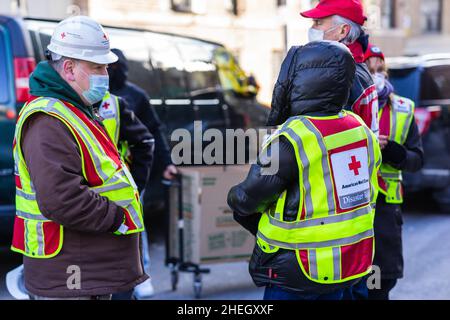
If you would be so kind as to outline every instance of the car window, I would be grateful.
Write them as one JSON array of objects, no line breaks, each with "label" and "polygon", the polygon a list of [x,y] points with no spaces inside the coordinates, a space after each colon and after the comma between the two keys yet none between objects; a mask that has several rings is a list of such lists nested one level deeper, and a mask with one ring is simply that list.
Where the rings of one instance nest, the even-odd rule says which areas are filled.
[{"label": "car window", "polygon": [[158,98],[162,96],[161,87],[161,82],[157,73],[150,60],[149,49],[143,38],[145,33],[143,32],[133,32],[121,30],[107,29],[111,43],[111,48],[116,48],[121,50],[127,59],[128,63],[128,80],[142,88],[149,94],[150,98]]},{"label": "car window", "polygon": [[176,45],[176,38],[172,36],[152,33],[146,34],[147,42],[150,48],[150,55],[153,67],[159,72],[163,86],[163,97],[170,99],[179,99],[188,98],[189,94],[187,84],[187,76],[184,68],[184,64]]},{"label": "car window", "polygon": [[195,40],[179,38],[176,43],[182,59],[184,63],[184,67],[186,74],[188,90],[191,96],[195,96],[204,93],[217,91],[220,87],[220,83],[216,67],[213,61],[214,57],[214,51],[217,46],[207,43]]},{"label": "car window", "polygon": [[53,33],[53,29],[47,28],[43,28],[39,29],[39,37],[36,38],[37,42],[39,45],[40,55],[41,53],[44,58],[44,54],[47,49],[47,47],[50,43],[51,37]]},{"label": "car window", "polygon": [[420,97],[420,81],[422,70],[422,68],[407,68],[405,69],[389,69],[389,79],[395,89],[395,93],[401,96],[406,97],[412,100],[418,105]]},{"label": "car window", "polygon": [[6,104],[10,99],[9,95],[10,91],[10,82],[9,75],[7,67],[8,67],[7,54],[6,49],[7,51],[6,42],[6,34],[3,28],[0,25],[0,103]]},{"label": "car window", "polygon": [[450,99],[450,65],[440,65],[438,66],[428,67],[424,69],[422,77],[421,100],[427,100]]},{"label": "car window", "polygon": [[30,30],[29,31],[33,49],[33,54],[37,63],[38,63],[43,60],[44,60],[44,51],[42,47],[41,46],[40,35],[38,31]]}]

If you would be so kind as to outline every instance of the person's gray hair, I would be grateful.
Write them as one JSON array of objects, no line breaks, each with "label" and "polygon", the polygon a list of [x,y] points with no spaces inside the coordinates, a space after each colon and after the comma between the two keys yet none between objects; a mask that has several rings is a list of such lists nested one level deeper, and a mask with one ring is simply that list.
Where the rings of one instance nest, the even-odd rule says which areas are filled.
[{"label": "person's gray hair", "polygon": [[333,15],[332,17],[334,26],[335,25],[339,25],[346,24],[350,26],[350,29],[347,35],[342,41],[342,43],[347,44],[345,45],[353,44],[361,35],[364,31],[362,27],[358,24],[348,19],[338,15]]},{"label": "person's gray hair", "polygon": [[59,73],[61,73],[63,70],[63,65],[66,60],[72,60],[74,59],[63,56],[53,56],[53,52],[52,54],[52,58],[53,59],[49,60],[49,64],[53,69]]}]

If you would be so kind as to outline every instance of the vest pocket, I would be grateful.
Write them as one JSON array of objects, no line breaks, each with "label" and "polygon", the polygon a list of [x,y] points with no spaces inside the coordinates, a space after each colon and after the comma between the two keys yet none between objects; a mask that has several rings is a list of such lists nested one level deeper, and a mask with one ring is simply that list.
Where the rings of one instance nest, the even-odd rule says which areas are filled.
[{"label": "vest pocket", "polygon": [[373,237],[364,239],[357,243],[340,247],[341,255],[341,259],[342,279],[347,279],[349,280],[358,276],[361,275],[361,276],[368,272],[371,267],[373,259],[373,254],[374,244]]},{"label": "vest pocket", "polygon": [[373,237],[362,240],[353,244],[343,246],[320,248],[313,248],[301,250],[296,250],[297,260],[302,273],[310,280],[322,284],[329,284],[340,283],[361,277],[368,273],[372,264],[373,258],[373,246],[374,248]]},{"label": "vest pocket", "polygon": [[61,250],[63,242],[63,227],[60,225],[52,221],[42,221],[23,218],[16,216],[14,226],[14,233],[12,246],[12,250],[33,258],[50,258],[56,256]]}]

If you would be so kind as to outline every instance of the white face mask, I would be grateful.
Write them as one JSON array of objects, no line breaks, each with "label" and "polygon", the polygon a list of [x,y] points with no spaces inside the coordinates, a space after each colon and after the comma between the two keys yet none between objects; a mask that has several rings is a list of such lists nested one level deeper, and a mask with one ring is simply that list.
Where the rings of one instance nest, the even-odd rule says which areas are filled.
[{"label": "white face mask", "polygon": [[83,69],[81,69],[82,73],[89,78],[89,89],[83,90],[75,81],[75,83],[82,91],[82,95],[90,105],[92,105],[102,100],[104,96],[109,89],[109,75],[90,75],[86,73]]},{"label": "white face mask", "polygon": [[376,86],[377,92],[381,92],[384,89],[385,85],[386,78],[384,74],[379,72],[378,72],[373,75],[373,79]]},{"label": "white face mask", "polygon": [[313,28],[310,28],[308,31],[308,36],[309,42],[319,41],[323,41],[324,35],[324,31]]},{"label": "white face mask", "polygon": [[334,30],[339,27],[341,26],[339,25],[334,27],[333,27],[325,31],[317,29],[311,27],[308,31],[308,36],[309,42],[319,41],[323,41],[324,39],[325,34],[326,34]]}]

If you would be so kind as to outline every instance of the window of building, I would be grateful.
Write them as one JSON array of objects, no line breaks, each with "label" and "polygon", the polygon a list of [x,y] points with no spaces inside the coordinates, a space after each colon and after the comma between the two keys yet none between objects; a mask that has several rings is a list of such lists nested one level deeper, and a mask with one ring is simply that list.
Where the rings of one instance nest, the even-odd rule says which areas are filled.
[{"label": "window of building", "polygon": [[173,11],[180,12],[190,12],[192,11],[191,6],[191,0],[171,0],[171,7]]},{"label": "window of building", "polygon": [[241,0],[225,0],[225,7],[228,12],[236,16],[241,15],[245,10],[245,1]]},{"label": "window of building", "polygon": [[279,7],[286,6],[287,2],[287,0],[277,0],[277,7]]},{"label": "window of building", "polygon": [[442,31],[442,14],[443,0],[423,0],[421,4],[421,27],[422,33],[438,33]]},{"label": "window of building", "polygon": [[199,14],[205,14],[206,12],[206,4],[207,4],[206,0],[171,0],[171,7],[173,11],[178,12],[190,13]]},{"label": "window of building", "polygon": [[389,29],[396,28],[396,0],[383,0],[381,3],[381,28],[384,29]]}]

